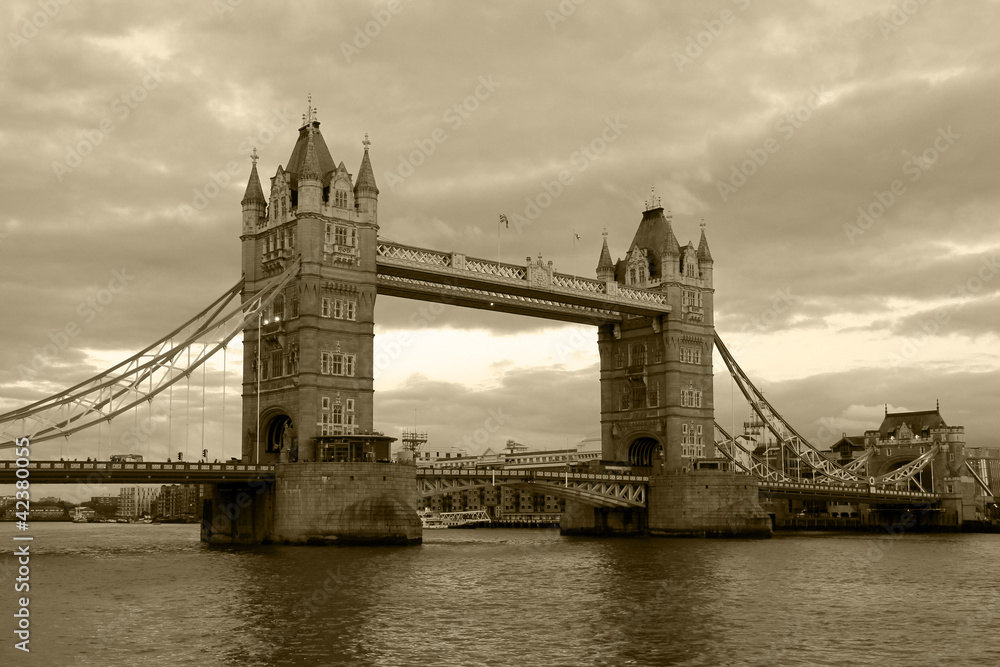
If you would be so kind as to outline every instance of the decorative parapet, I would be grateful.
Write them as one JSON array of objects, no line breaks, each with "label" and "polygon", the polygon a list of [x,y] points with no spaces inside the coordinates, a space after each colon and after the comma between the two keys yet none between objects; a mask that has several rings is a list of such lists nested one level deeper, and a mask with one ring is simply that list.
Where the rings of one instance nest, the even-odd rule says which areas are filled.
[{"label": "decorative parapet", "polygon": [[384,265],[428,270],[434,273],[451,276],[486,277],[498,287],[507,286],[541,289],[557,294],[601,298],[616,304],[649,307],[665,312],[671,312],[665,293],[623,286],[612,280],[605,281],[558,273],[554,269],[551,261],[544,262],[540,255],[536,260],[528,257],[525,267],[494,261],[470,257],[460,253],[450,253],[402,245],[381,240],[376,247],[376,261]]}]

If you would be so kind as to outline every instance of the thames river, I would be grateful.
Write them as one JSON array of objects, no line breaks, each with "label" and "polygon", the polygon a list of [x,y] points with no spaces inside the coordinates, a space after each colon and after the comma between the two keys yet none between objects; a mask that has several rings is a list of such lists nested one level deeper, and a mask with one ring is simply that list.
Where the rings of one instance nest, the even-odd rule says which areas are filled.
[{"label": "thames river", "polygon": [[[51,666],[221,665],[239,667],[345,665],[927,665],[1000,665],[1000,535],[928,535],[782,534],[765,541],[567,538],[553,530],[495,529],[425,531],[422,547],[307,547],[209,548],[200,544],[197,525],[32,524],[30,655],[13,650],[14,570],[9,545],[0,561],[3,619],[0,664]],[[10,546],[14,524],[0,524]]]}]

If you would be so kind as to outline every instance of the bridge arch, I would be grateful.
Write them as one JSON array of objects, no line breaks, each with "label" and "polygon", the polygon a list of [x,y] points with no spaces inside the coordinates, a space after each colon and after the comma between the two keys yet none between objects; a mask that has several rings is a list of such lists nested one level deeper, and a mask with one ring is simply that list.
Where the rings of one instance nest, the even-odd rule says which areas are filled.
[{"label": "bridge arch", "polygon": [[630,441],[626,449],[627,453],[627,460],[629,465],[641,468],[652,468],[661,464],[665,455],[664,446],[657,435],[647,432],[639,432],[628,437]]},{"label": "bridge arch", "polygon": [[273,454],[277,455],[281,451],[283,440],[290,449],[292,445],[292,435],[294,428],[293,421],[288,411],[283,408],[277,407],[266,411],[261,416],[261,441],[262,453]]}]

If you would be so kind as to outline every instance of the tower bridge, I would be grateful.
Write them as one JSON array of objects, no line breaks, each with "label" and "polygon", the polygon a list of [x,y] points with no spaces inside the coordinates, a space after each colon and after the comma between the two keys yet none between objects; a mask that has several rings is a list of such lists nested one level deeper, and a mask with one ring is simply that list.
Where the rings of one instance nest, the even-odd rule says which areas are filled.
[{"label": "tower bridge", "polygon": [[[416,495],[491,484],[527,486],[569,498],[563,527],[566,532],[769,535],[770,519],[758,503],[758,495],[868,499],[891,504],[924,501],[950,503],[960,518],[968,515],[969,482],[978,498],[992,497],[988,468],[967,463],[960,432],[946,432],[882,462],[874,434],[871,455],[843,466],[829,459],[787,423],[755,387],[714,331],[714,264],[703,223],[698,242],[679,243],[671,215],[654,195],[648,200],[624,258],[613,261],[605,232],[594,279],[561,273],[539,256],[519,265],[397,243],[379,235],[377,188],[366,134],[357,176],[334,160],[310,106],[285,166],[277,166],[266,195],[258,173],[256,149],[241,206],[241,281],[191,320],[121,363],[70,389],[0,416],[0,449],[25,436],[37,443],[96,428],[167,395],[215,355],[225,355],[229,341],[243,333],[241,462],[230,465],[148,463],[129,469],[95,461],[93,470],[114,481],[185,479],[214,485],[204,508],[203,539],[210,542],[414,542],[420,540]],[[603,464],[629,467],[629,478],[593,472],[417,472],[413,466],[390,463],[392,438],[375,430],[373,375],[374,305],[379,294],[595,326],[600,363],[600,415]],[[780,450],[796,463],[796,474],[761,458],[715,426],[713,389],[713,350],[717,348],[747,401]],[[31,462],[35,481],[74,483],[78,462]],[[234,516],[230,509],[257,483],[252,500]],[[0,465],[0,483],[13,479],[14,465]],[[714,471],[698,462],[726,456]],[[948,465],[924,479],[944,455]]]}]

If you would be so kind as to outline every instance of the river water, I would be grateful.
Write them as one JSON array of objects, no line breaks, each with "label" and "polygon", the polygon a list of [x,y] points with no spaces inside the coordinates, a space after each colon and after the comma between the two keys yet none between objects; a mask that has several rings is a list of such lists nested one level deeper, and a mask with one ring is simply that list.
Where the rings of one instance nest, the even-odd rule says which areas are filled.
[{"label": "river water", "polygon": [[[71,666],[217,665],[246,667],[344,665],[981,665],[1000,665],[1000,535],[872,535],[792,533],[761,541],[670,539],[597,539],[561,537],[555,530],[493,529],[426,531],[422,547],[301,547],[209,548],[200,544],[197,525],[32,524],[30,655],[13,650],[15,596],[9,546],[3,546],[0,665]],[[0,542],[12,546],[13,524],[0,524]]]}]

